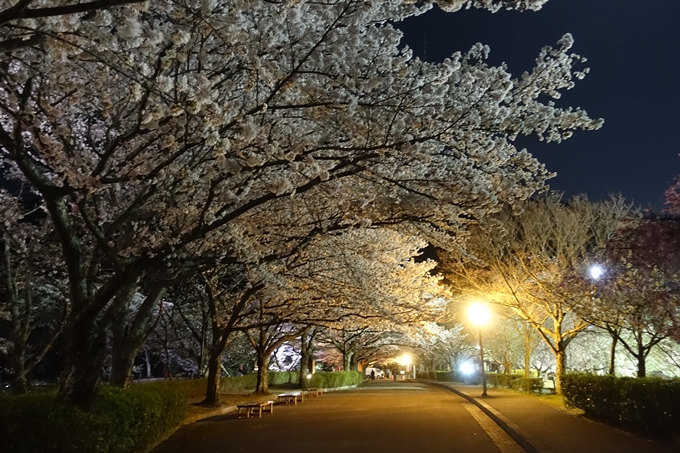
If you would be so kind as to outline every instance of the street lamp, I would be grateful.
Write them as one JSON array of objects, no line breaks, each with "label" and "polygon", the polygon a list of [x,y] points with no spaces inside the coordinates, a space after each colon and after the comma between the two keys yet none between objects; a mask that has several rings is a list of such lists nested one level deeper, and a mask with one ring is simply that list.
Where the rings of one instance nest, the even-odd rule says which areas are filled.
[{"label": "street lamp", "polygon": [[486,305],[481,303],[477,303],[469,307],[468,312],[468,317],[472,323],[478,327],[480,354],[480,364],[483,390],[481,397],[487,397],[487,386],[484,368],[484,354],[482,336],[482,327],[487,324],[490,318],[490,313]]},{"label": "street lamp", "polygon": [[598,280],[604,275],[605,271],[605,270],[602,266],[598,264],[593,264],[595,265],[590,266],[588,271],[590,275],[590,277],[594,280]]}]

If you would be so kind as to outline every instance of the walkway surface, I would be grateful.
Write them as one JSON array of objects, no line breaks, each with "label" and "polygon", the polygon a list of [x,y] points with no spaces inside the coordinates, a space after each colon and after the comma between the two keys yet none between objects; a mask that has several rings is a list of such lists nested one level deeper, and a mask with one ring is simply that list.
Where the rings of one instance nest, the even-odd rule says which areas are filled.
[{"label": "walkway surface", "polygon": [[262,418],[240,419],[233,413],[214,417],[184,426],[152,452],[155,453],[190,452],[194,453],[267,451],[301,453],[320,451],[326,453],[367,452],[496,453],[673,453],[670,446],[650,441],[547,405],[530,396],[490,388],[486,398],[480,398],[481,387],[446,383],[400,382],[377,380],[355,389],[328,393],[318,398],[308,398],[296,405],[276,405],[273,414],[263,414]]},{"label": "walkway surface", "polygon": [[498,416],[540,453],[669,453],[673,451],[670,446],[647,440],[640,437],[547,405],[540,402],[535,398],[518,393],[492,389],[487,390],[488,397],[481,398],[481,387],[442,383],[456,391],[472,397],[479,403],[491,408]]},{"label": "walkway surface", "polygon": [[263,414],[262,418],[239,418],[234,414],[210,418],[183,427],[155,449],[153,453],[176,453],[181,452],[204,453],[224,452],[235,453],[247,452],[306,453],[310,452],[339,453],[358,452],[421,453],[521,453],[508,437],[472,403],[448,390],[414,382],[394,382],[385,380],[372,382],[355,389],[326,393],[316,398],[308,398],[296,405],[276,405],[272,414]]}]

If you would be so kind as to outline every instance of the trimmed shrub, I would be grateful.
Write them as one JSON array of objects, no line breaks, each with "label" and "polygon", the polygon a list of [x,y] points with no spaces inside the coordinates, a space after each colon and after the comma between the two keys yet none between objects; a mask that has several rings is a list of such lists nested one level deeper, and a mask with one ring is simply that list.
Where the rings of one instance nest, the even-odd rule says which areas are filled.
[{"label": "trimmed shrub", "polygon": [[357,385],[363,382],[364,378],[363,372],[355,371],[338,371],[336,372],[320,372],[314,373],[308,385],[311,388],[333,388]]},{"label": "trimmed shrub", "polygon": [[269,385],[273,385],[294,384],[299,382],[299,371],[290,371],[278,372],[270,371],[268,381]]},{"label": "trimmed shrub", "polygon": [[655,378],[618,378],[611,376],[601,376],[585,374],[567,374],[562,377],[562,389],[566,406],[582,409],[586,416],[620,427],[657,436],[669,438],[675,433],[680,432],[680,379],[666,380]]},{"label": "trimmed shrub", "polygon": [[183,396],[187,399],[193,399],[206,396],[207,379],[188,379],[186,380],[169,380],[149,382],[141,382],[138,384],[134,384],[133,387],[138,385],[149,386],[155,386],[159,388],[169,389]]},{"label": "trimmed shrub", "polygon": [[456,376],[454,372],[452,371],[447,372],[443,371],[436,371],[435,374],[435,380],[443,382],[453,382],[456,380]]},{"label": "trimmed shrub", "polygon": [[523,375],[511,374],[485,373],[488,386],[507,388],[513,388],[513,382],[523,378]]},{"label": "trimmed shrub", "polygon": [[530,378],[520,377],[519,379],[515,379],[510,381],[510,385],[513,390],[528,393],[539,393],[543,390],[544,382],[542,378]]},{"label": "trimmed shrub", "polygon": [[437,378],[437,371],[417,371],[415,376],[419,379],[430,380],[436,380]]},{"label": "trimmed shrub", "polygon": [[0,437],[3,443],[3,451],[15,453],[41,452],[58,453],[81,452],[104,453],[146,452],[169,435],[182,423],[187,405],[185,397],[166,385],[147,384],[133,386],[129,389],[103,388],[93,409],[88,412],[58,403],[54,393],[34,394],[7,397],[0,399]]},{"label": "trimmed shrub", "polygon": [[[254,390],[256,386],[257,376],[254,372],[243,376],[236,376],[222,377],[220,381],[220,393],[230,394],[235,393],[240,393],[247,390]],[[205,394],[205,383],[203,393]]]}]

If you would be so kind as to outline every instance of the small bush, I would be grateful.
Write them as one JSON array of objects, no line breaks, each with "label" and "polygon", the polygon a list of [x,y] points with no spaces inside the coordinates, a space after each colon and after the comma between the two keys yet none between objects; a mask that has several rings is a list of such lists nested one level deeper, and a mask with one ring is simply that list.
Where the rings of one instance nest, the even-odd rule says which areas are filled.
[{"label": "small bush", "polygon": [[489,386],[504,388],[513,388],[514,382],[523,378],[523,375],[511,374],[486,373],[486,379]]},{"label": "small bush", "polygon": [[142,382],[133,386],[139,385],[148,386],[157,386],[155,387],[170,389],[175,392],[182,395],[187,399],[192,399],[205,396],[207,385],[207,379],[189,379],[185,380],[171,380],[157,381],[148,383]]},{"label": "small bush", "polygon": [[513,390],[517,391],[521,391],[527,393],[539,393],[543,390],[544,382],[542,378],[530,378],[520,377],[519,379],[515,379],[510,381],[510,385]]},{"label": "small bush", "polygon": [[299,371],[278,372],[270,371],[268,381],[269,385],[278,385],[294,383],[299,383]]},{"label": "small bush", "polygon": [[600,376],[585,374],[567,374],[562,377],[562,390],[566,405],[584,410],[585,415],[622,428],[668,438],[680,431],[680,379],[666,380],[655,378],[618,378],[611,376]]},{"label": "small bush", "polygon": [[436,371],[435,374],[435,380],[443,382],[453,382],[456,380],[456,376],[454,372],[452,371],[447,372],[443,371]]},{"label": "small bush", "polygon": [[166,385],[147,384],[133,386],[129,389],[103,388],[93,409],[88,412],[58,403],[54,393],[34,394],[7,397],[0,399],[0,437],[3,443],[3,451],[21,453],[35,452],[62,453],[78,452],[111,453],[146,452],[181,425],[187,406],[185,396]]},{"label": "small bush", "polygon": [[[254,390],[256,386],[257,378],[256,372],[241,376],[230,376],[221,378],[220,383],[220,393],[229,394],[240,393],[247,390]],[[203,393],[205,395],[205,387]]]},{"label": "small bush", "polygon": [[437,371],[417,371],[415,376],[419,379],[430,380],[436,380],[437,378]]}]

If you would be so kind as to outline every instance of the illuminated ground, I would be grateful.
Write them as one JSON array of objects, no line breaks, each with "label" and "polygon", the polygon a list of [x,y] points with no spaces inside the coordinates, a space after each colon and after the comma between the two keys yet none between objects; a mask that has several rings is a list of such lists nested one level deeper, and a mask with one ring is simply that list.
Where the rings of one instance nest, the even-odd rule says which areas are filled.
[{"label": "illuminated ground", "polygon": [[216,417],[184,427],[157,449],[153,453],[188,452],[204,453],[223,452],[288,452],[303,453],[317,451],[328,453],[353,452],[370,453],[377,452],[448,453],[457,452],[496,453],[517,453],[521,451],[504,433],[482,415],[476,407],[448,391],[408,382],[376,381],[356,390],[326,393],[321,398],[309,398],[296,406],[276,406],[273,415],[266,414],[260,419],[237,419],[235,415]]}]

